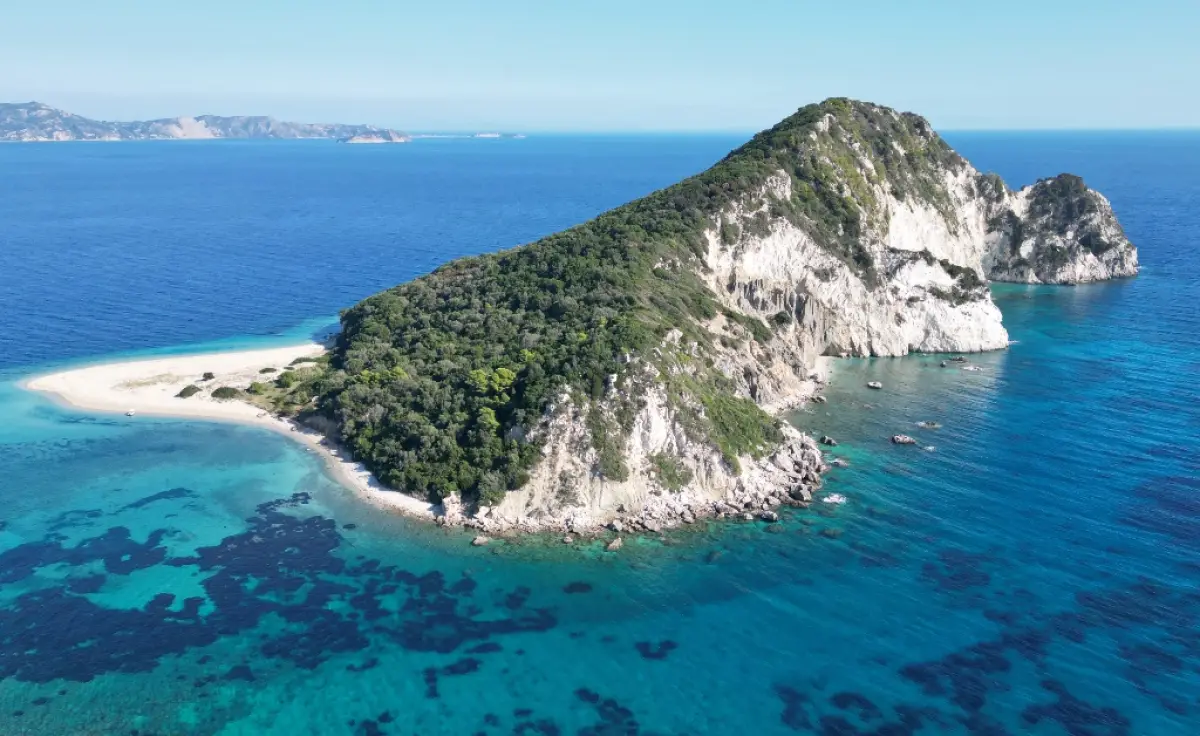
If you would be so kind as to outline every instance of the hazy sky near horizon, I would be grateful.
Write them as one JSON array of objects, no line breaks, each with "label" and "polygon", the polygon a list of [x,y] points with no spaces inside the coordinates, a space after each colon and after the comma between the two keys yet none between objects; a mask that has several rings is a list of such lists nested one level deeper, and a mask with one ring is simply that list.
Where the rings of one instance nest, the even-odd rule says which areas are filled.
[{"label": "hazy sky near horizon", "polygon": [[1199,127],[1200,101],[1193,93],[1200,70],[1200,1],[1188,0],[1010,0],[1004,3],[939,0],[726,0],[614,0],[402,1],[218,0],[187,4],[128,0],[59,0],[53,3],[6,2],[0,14],[0,101],[37,100],[91,117],[128,120],[191,114],[263,114],[311,122],[366,122],[413,130],[497,129],[531,131],[752,130],[767,126],[804,104],[831,96],[851,96],[921,113],[942,129]]}]

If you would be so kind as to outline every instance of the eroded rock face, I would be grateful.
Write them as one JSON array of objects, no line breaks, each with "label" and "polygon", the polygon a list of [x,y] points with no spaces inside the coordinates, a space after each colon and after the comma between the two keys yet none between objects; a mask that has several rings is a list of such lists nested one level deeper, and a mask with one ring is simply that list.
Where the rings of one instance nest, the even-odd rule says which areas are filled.
[{"label": "eroded rock face", "polygon": [[[573,533],[598,533],[606,527],[620,533],[654,533],[704,518],[741,516],[745,509],[753,509],[755,514],[782,504],[807,503],[821,483],[820,473],[826,468],[815,440],[785,425],[783,443],[763,457],[741,456],[736,471],[709,444],[691,438],[658,389],[652,389],[636,420],[626,451],[628,477],[617,482],[594,471],[599,459],[587,442],[588,429],[567,397],[541,430],[546,436],[542,461],[525,487],[508,493],[502,503],[485,516],[465,520],[466,524],[488,532],[521,531],[567,531]],[[691,478],[682,488],[667,487],[656,469],[655,459],[665,454],[675,458]]]},{"label": "eroded rock face", "polygon": [[1088,188],[1081,178],[1067,173],[1053,178],[1042,180],[1006,197],[1009,208],[999,213],[990,223],[993,236],[985,264],[989,278],[993,280],[1025,283],[1074,284],[1106,280],[1137,275],[1139,267],[1137,250],[1126,236],[1108,201],[1102,194]]}]

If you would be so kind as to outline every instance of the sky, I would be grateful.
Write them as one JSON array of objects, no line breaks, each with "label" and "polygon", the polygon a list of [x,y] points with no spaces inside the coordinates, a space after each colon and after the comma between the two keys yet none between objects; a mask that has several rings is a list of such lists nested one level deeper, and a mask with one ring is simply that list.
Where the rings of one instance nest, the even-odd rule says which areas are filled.
[{"label": "sky", "polygon": [[836,95],[863,99],[923,114],[942,130],[1200,127],[1200,0],[954,0],[505,0],[392,0],[208,0],[190,3],[132,0],[0,1],[0,101],[36,100],[93,118],[125,120],[201,114],[264,114],[305,122],[371,123],[409,130],[606,131],[750,131],[765,128],[805,104]]}]

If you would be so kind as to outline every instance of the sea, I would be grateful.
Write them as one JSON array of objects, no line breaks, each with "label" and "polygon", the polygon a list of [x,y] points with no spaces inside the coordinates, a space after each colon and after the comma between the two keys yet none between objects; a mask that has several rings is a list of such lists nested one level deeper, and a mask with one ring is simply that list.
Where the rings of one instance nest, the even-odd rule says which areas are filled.
[{"label": "sea", "polygon": [[[847,500],[784,513],[781,523],[703,523],[606,553],[601,542],[525,538],[473,548],[467,535],[379,513],[333,482],[314,457],[285,437],[248,427],[69,411],[18,388],[21,379],[52,368],[118,357],[279,345],[329,333],[341,308],[454,258],[526,243],[705,168],[741,142],[742,136],[534,136],[521,140],[420,140],[404,146],[344,146],[322,142],[176,142],[0,145],[0,735],[272,734],[657,735],[699,734],[1196,736],[1200,724],[1200,133],[970,133],[945,136],[976,165],[1020,186],[1068,170],[1108,196],[1145,264],[1138,278],[1085,287],[994,286],[1013,346],[970,358],[973,372],[935,356],[837,361],[826,403],[788,417],[803,430],[833,436],[848,467],[833,470],[824,489]],[[912,434],[918,446],[892,446],[894,433]]]}]

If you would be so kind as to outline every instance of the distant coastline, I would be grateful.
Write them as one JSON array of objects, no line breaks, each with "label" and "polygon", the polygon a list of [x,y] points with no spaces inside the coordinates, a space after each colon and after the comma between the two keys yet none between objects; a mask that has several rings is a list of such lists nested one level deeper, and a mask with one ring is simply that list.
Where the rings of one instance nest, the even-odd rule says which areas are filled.
[{"label": "distant coastline", "polygon": [[269,116],[221,116],[211,115],[187,116],[128,122],[94,120],[35,101],[23,103],[0,103],[0,141],[21,142],[176,140],[243,139],[321,139],[347,141],[354,139],[375,139],[379,142],[402,143],[411,140],[405,132],[377,126],[358,124],[318,124],[281,121]]},{"label": "distant coastline", "polygon": [[[363,466],[317,431],[286,418],[279,417],[240,399],[213,399],[212,392],[223,387],[243,389],[270,369],[279,370],[298,360],[316,358],[325,352],[324,346],[312,342],[278,348],[178,355],[161,358],[113,361],[33,376],[18,383],[20,388],[50,397],[66,406],[93,412],[188,419],[233,423],[267,429],[294,440],[321,457],[332,477],[370,505],[431,521],[436,517],[434,506],[400,492],[386,489]],[[177,395],[190,385],[204,388],[185,399]]]},{"label": "distant coastline", "polygon": [[494,132],[409,134],[395,129],[363,124],[323,124],[288,122],[265,116],[227,116],[205,115],[122,122],[91,119],[32,100],[25,103],[0,103],[0,142],[138,141],[151,140],[203,140],[226,139],[257,140],[332,140],[354,144],[390,144],[405,143],[420,138],[521,139],[523,134]]}]

